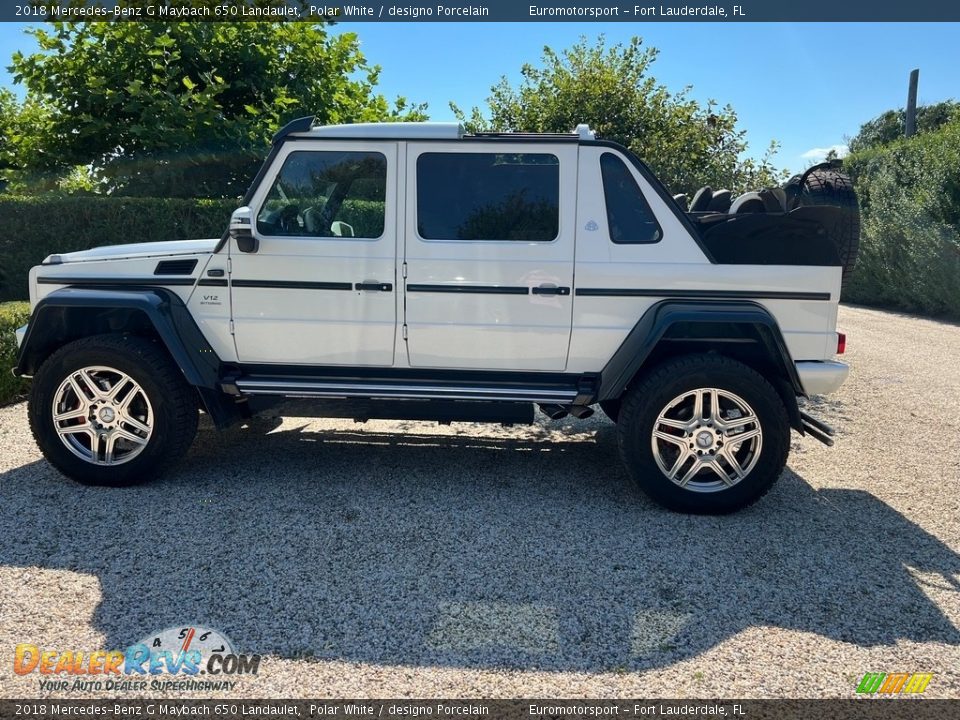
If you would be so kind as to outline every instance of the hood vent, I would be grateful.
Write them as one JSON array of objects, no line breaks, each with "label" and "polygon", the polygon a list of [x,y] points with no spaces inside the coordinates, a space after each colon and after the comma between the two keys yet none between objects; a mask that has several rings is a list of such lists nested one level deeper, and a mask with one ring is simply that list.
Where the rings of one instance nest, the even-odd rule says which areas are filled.
[{"label": "hood vent", "polygon": [[192,259],[176,260],[167,260],[159,262],[154,272],[154,275],[191,275],[197,264],[197,258]]}]

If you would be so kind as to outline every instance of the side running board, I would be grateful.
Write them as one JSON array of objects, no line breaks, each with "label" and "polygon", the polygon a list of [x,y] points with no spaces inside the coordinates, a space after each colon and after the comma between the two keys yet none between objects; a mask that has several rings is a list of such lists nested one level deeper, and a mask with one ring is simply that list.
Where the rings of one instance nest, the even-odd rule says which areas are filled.
[{"label": "side running board", "polygon": [[222,383],[222,389],[229,394],[282,396],[300,398],[357,398],[380,399],[453,400],[492,400],[521,402],[569,404],[574,402],[581,393],[576,384],[529,387],[479,383],[467,385],[450,383],[409,380],[380,380],[369,382],[345,379],[246,376]]},{"label": "side running board", "polygon": [[832,427],[802,411],[800,413],[801,423],[805,432],[822,443],[827,446],[833,446],[834,442],[833,438],[835,431]]}]

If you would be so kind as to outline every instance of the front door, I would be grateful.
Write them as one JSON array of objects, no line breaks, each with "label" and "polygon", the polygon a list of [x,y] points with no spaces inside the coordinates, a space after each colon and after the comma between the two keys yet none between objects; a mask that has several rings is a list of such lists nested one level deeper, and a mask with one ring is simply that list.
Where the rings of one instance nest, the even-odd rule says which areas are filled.
[{"label": "front door", "polygon": [[577,144],[463,142],[455,143],[410,143],[407,147],[406,177],[407,203],[405,230],[405,319],[409,360],[411,367],[553,371],[565,370],[570,340],[576,212]]},{"label": "front door", "polygon": [[325,140],[288,142],[279,153],[251,204],[253,232],[260,246],[254,253],[242,253],[231,239],[229,276],[237,356],[242,363],[393,366],[396,327],[397,255],[396,230],[396,144],[365,142],[336,143]]}]

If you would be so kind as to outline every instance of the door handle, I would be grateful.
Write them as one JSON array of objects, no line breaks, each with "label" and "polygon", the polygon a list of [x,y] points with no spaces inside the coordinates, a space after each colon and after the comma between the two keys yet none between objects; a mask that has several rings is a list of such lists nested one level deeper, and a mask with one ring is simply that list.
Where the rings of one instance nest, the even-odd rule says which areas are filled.
[{"label": "door handle", "polygon": [[570,287],[560,287],[553,285],[548,285],[544,284],[537,287],[532,287],[532,293],[535,295],[541,295],[552,296],[556,295],[561,296],[566,296],[570,295]]},{"label": "door handle", "polygon": [[356,283],[354,287],[358,291],[372,291],[391,292],[393,287],[391,283],[382,283],[371,281]]}]

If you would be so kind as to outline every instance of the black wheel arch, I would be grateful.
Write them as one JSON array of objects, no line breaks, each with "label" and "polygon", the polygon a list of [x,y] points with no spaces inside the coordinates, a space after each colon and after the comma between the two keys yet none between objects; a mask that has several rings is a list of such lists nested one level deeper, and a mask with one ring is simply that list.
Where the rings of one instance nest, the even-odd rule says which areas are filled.
[{"label": "black wheel arch", "polygon": [[82,288],[68,287],[54,291],[39,301],[33,310],[14,370],[15,375],[33,375],[47,358],[65,344],[83,337],[105,333],[127,333],[154,337],[165,349],[190,385],[196,388],[205,409],[218,427],[225,427],[240,418],[240,412],[233,401],[220,391],[221,361],[202,333],[179,296],[163,288]]},{"label": "black wheel arch", "polygon": [[783,400],[792,427],[803,434],[803,430],[797,398],[806,396],[797,370],[776,320],[766,308],[754,301],[663,300],[650,307],[639,320],[601,372],[597,400],[602,402],[620,399],[625,392],[668,358],[698,352],[714,352],[734,358],[760,372],[775,388]]}]

